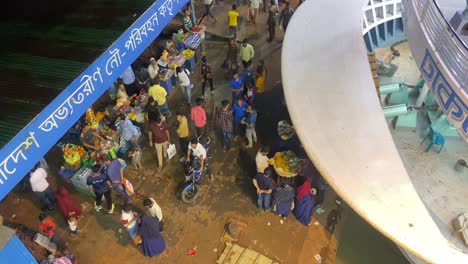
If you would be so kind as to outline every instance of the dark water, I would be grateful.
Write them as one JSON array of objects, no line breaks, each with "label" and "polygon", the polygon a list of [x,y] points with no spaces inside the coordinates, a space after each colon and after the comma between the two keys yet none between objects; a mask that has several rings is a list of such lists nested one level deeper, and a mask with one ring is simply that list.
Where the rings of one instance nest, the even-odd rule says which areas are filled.
[{"label": "dark water", "polygon": [[395,244],[371,226],[355,212],[350,209],[346,209],[344,217],[336,233],[339,241],[339,245],[337,253],[336,262],[338,264],[403,264],[410,263]]}]

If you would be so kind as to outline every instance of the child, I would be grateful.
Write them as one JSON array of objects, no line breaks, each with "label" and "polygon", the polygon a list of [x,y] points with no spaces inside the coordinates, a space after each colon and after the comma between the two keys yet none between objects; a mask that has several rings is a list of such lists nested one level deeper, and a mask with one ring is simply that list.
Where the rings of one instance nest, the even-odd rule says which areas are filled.
[{"label": "child", "polygon": [[68,214],[68,224],[71,232],[75,235],[77,234],[79,229],[76,216],[74,211],[70,211]]},{"label": "child", "polygon": [[254,103],[255,95],[256,97],[256,92],[254,86],[250,84],[248,84],[247,87],[248,87],[247,91],[244,96],[245,100],[245,103],[246,101],[248,105],[252,105]]},{"label": "child", "polygon": [[129,154],[128,156],[132,158],[132,162],[133,166],[135,166],[136,169],[142,169],[141,160],[142,154],[140,149],[136,148],[134,148]]},{"label": "child", "polygon": [[126,228],[128,231],[129,235],[134,242],[136,244],[140,243],[142,239],[138,238],[137,239],[138,230],[138,226],[137,222],[138,220],[137,213],[134,213],[131,209],[131,205],[129,204],[124,204],[122,210],[121,219],[122,223]]}]

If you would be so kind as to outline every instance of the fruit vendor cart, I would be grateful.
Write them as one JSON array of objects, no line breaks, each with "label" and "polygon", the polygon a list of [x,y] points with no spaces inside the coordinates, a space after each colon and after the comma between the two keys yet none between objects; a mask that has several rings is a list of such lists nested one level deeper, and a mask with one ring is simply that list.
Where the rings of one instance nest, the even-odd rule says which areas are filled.
[{"label": "fruit vendor cart", "polygon": [[184,33],[182,30],[174,35],[173,38],[176,43],[177,48],[183,52],[181,53],[188,52],[193,52],[193,54],[185,54],[187,59],[186,63],[185,63],[184,67],[193,72],[196,66],[195,56],[195,52],[199,56],[201,52],[200,47],[203,50],[205,36],[205,32],[206,28],[203,24],[198,26],[195,26],[191,32]]},{"label": "fruit vendor cart", "polygon": [[187,59],[185,53],[183,52],[175,56],[170,57],[166,50],[164,51],[162,56],[167,56],[169,60],[168,67],[167,69],[161,69],[159,73],[160,85],[165,89],[168,94],[171,94],[173,87],[177,82],[175,76],[175,71],[176,67],[182,66],[185,65]]}]

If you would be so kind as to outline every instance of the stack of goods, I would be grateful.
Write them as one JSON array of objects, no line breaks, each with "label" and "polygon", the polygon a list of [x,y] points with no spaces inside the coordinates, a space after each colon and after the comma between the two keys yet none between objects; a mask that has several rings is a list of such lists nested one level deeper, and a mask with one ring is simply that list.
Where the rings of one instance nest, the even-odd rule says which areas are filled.
[{"label": "stack of goods", "polygon": [[195,33],[194,34],[190,34],[184,41],[185,46],[191,49],[196,49],[198,47],[202,40],[200,35]]},{"label": "stack of goods", "polygon": [[77,169],[80,167],[82,159],[86,153],[86,152],[83,146],[79,145],[69,144],[67,144],[62,147],[63,155],[63,157],[66,163],[67,167],[73,169]]},{"label": "stack of goods", "polygon": [[188,34],[184,33],[183,30],[181,30],[178,32],[173,34],[173,39],[178,42],[185,42],[183,41],[187,38]]},{"label": "stack of goods", "polygon": [[117,134],[116,131],[115,131],[111,129],[107,126],[103,126],[100,130],[100,134],[105,138],[108,140],[113,140],[115,139]]},{"label": "stack of goods", "polygon": [[182,51],[182,54],[187,58],[185,59],[189,59],[192,58],[195,54],[195,52],[194,51],[190,49],[185,49],[187,50]]},{"label": "stack of goods", "polygon": [[297,174],[299,171],[298,164],[299,166],[300,159],[296,156],[294,152],[290,151],[287,151],[283,152],[277,152],[274,157],[275,159],[275,168],[280,169],[286,173],[293,173]]},{"label": "stack of goods", "polygon": [[140,93],[140,94],[136,96],[133,102],[133,105],[136,106],[144,107],[147,104],[148,98],[149,97],[147,93]]},{"label": "stack of goods", "polygon": [[185,38],[184,43],[186,47],[194,50],[197,49],[201,42],[205,37],[205,31],[206,27],[203,25],[199,26],[197,26],[193,28],[192,33],[191,33]]},{"label": "stack of goods", "polygon": [[86,115],[86,123],[94,130],[98,129],[99,124],[96,117],[94,112],[91,108],[87,110]]},{"label": "stack of goods", "polygon": [[120,146],[116,143],[112,141],[107,141],[105,142],[101,141],[100,148],[100,153],[96,156],[96,160],[99,161],[100,161],[105,154],[108,154],[113,158],[117,157],[116,156],[116,152],[118,151],[119,147]]},{"label": "stack of goods", "polygon": [[171,69],[174,69],[174,71],[177,66],[183,66],[186,60],[186,57],[182,54],[180,54],[172,58],[172,63],[170,64],[174,67]]},{"label": "stack of goods", "polygon": [[82,162],[83,166],[83,167],[87,168],[91,168],[96,162],[95,161],[95,155],[86,155],[85,159],[84,157]]},{"label": "stack of goods", "polygon": [[135,121],[139,123],[144,123],[144,118],[143,109],[140,105],[133,107],[128,115],[128,118],[133,121]]},{"label": "stack of goods", "polygon": [[71,180],[73,184],[77,191],[81,192],[88,195],[94,195],[89,190],[87,184],[87,177],[93,174],[91,169],[86,167],[83,167],[73,176]]}]

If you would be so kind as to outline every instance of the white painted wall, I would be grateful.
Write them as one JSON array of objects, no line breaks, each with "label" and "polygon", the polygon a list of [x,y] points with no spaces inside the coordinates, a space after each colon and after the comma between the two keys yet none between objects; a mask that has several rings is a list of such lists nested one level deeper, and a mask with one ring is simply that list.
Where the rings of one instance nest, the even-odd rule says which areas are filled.
[{"label": "white painted wall", "polygon": [[401,0],[365,0],[363,8],[363,16],[362,35],[366,34],[369,30],[385,22],[402,17],[402,9]]},{"label": "white painted wall", "polygon": [[[398,244],[422,258],[433,263],[456,264],[468,263],[468,256],[451,248],[439,230],[419,197],[395,147],[377,97],[362,36],[362,2],[349,0],[317,0],[304,2],[296,12],[288,27],[283,44],[282,63],[282,73],[285,95],[290,115],[300,138],[309,156],[322,174],[337,193],[362,217],[378,230]],[[330,15],[329,10],[335,10],[334,15]],[[314,32],[314,34],[304,34],[304,32]]]}]

